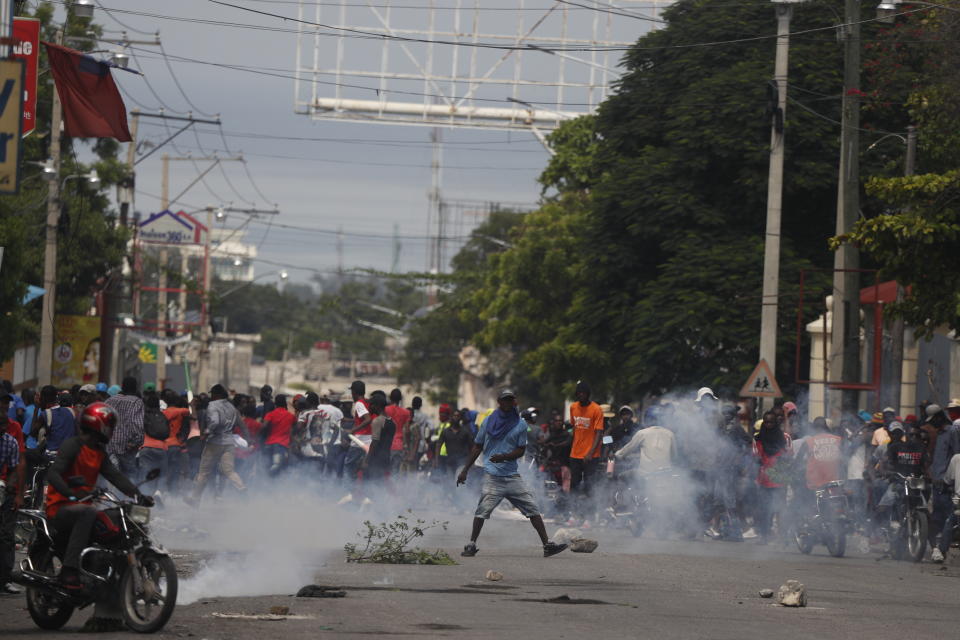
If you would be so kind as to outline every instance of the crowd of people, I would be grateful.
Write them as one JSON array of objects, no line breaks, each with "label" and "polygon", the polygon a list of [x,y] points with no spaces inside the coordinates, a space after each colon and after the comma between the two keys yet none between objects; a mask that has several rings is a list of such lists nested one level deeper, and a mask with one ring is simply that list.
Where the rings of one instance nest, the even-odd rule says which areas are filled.
[{"label": "crowd of people", "polygon": [[[502,391],[497,406],[481,411],[441,404],[435,418],[425,413],[420,396],[406,404],[400,390],[367,392],[364,381],[354,381],[346,394],[277,394],[267,385],[255,396],[233,392],[218,384],[196,397],[126,377],[120,385],[90,384],[63,390],[50,386],[15,394],[7,381],[0,393],[0,489],[0,589],[15,592],[9,581],[13,560],[13,524],[16,510],[23,506],[24,487],[80,429],[84,408],[102,403],[116,413],[116,425],[105,444],[105,455],[119,472],[140,485],[139,491],[160,501],[177,498],[198,507],[209,485],[217,499],[225,490],[243,494],[284,476],[337,489],[342,503],[367,504],[409,482],[429,482],[441,499],[460,509],[464,503],[455,486],[469,482],[480,490],[472,537],[463,554],[473,556],[483,520],[506,498],[538,529],[547,556],[563,549],[546,538],[540,506],[556,521],[587,529],[614,523],[623,483],[644,486],[644,480],[671,473],[666,490],[690,487],[673,498],[689,502],[684,525],[715,539],[768,541],[787,532],[795,515],[811,508],[817,488],[841,480],[851,499],[852,517],[868,536],[888,527],[896,498],[891,479],[894,474],[928,478],[931,488],[931,560],[941,562],[953,539],[956,479],[960,469],[960,401],[925,405],[919,414],[900,418],[894,409],[845,417],[838,425],[820,416],[808,421],[796,404],[786,401],[756,417],[742,404],[721,401],[710,388],[700,388],[695,397],[657,400],[641,411],[627,404],[614,411],[593,401],[589,384],[578,382],[573,402],[564,410],[519,409],[515,393]],[[555,499],[545,501],[547,484],[557,488]],[[160,469],[159,477],[147,478],[152,469]]]}]

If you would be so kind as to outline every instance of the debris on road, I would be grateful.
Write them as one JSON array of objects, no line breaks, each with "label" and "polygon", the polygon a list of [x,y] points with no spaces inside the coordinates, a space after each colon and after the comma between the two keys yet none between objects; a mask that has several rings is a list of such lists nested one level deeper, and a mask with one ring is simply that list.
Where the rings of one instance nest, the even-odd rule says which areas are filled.
[{"label": "debris on road", "polygon": [[308,615],[290,615],[262,614],[249,614],[213,612],[210,615],[215,618],[226,619],[248,620],[267,621],[302,620],[309,620],[314,619],[314,616]]},{"label": "debris on road", "polygon": [[344,546],[347,562],[394,564],[440,565],[456,565],[455,561],[443,550],[430,551],[418,547],[408,548],[409,543],[424,536],[430,528],[439,527],[446,531],[447,523],[435,520],[429,524],[420,519],[411,522],[407,517],[400,515],[392,523],[383,522],[376,524],[368,520],[363,523],[366,530],[357,534],[362,543],[349,543]]},{"label": "debris on road", "polygon": [[272,606],[268,612],[272,615],[286,616],[290,615],[290,608],[286,606]]},{"label": "debris on road", "polygon": [[598,542],[595,540],[584,538],[576,538],[570,542],[570,547],[571,551],[579,553],[592,553],[598,546]]},{"label": "debris on road", "polygon": [[777,595],[777,603],[787,607],[806,607],[807,603],[807,596],[805,586],[797,580],[789,580],[779,587]]},{"label": "debris on road", "polygon": [[774,591],[771,589],[761,589],[758,593],[759,597],[764,598],[772,598],[774,595]]},{"label": "debris on road", "polygon": [[488,570],[485,576],[487,580],[492,581],[501,581],[504,577],[502,573],[492,570]]},{"label": "debris on road", "polygon": [[339,587],[326,586],[313,584],[304,586],[297,592],[296,597],[327,598],[340,598],[346,596],[346,591]]}]

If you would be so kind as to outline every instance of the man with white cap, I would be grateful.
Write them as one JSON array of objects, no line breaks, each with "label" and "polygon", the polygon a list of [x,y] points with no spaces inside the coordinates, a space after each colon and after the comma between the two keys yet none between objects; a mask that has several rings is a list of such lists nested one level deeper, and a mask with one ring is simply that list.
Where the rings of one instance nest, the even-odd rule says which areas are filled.
[{"label": "man with white cap", "polygon": [[474,516],[470,541],[460,555],[467,557],[475,556],[478,550],[476,543],[484,523],[503,499],[509,500],[531,523],[541,539],[544,557],[555,555],[566,548],[567,544],[557,544],[549,540],[542,517],[529,489],[519,474],[517,460],[523,457],[527,443],[527,427],[516,406],[516,395],[512,390],[504,389],[498,394],[498,409],[493,411],[482,423],[474,440],[473,448],[457,478],[457,485],[465,484],[468,473],[480,455],[484,457],[484,476],[480,498]]}]

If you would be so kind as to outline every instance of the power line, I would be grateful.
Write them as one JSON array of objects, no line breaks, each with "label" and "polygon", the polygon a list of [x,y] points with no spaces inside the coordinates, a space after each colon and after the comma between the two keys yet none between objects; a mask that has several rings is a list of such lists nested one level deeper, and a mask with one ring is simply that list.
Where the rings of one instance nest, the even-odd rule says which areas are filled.
[{"label": "power line", "polygon": [[[418,97],[448,98],[439,94],[432,94],[419,91],[413,91],[394,89],[383,91],[378,87],[332,81],[321,80],[314,78],[302,78],[283,69],[214,62],[168,54],[169,58],[174,60],[250,73],[257,75],[286,79],[299,80],[305,83],[356,89],[374,92],[378,96],[382,93],[401,95],[410,95]],[[504,99],[472,97],[471,100],[480,102],[503,103]],[[564,107],[585,106],[593,106],[588,103],[581,103],[565,102],[558,105]],[[530,101],[535,104],[542,104],[557,105],[555,101],[544,100],[546,101]],[[332,72],[308,72],[312,75],[337,75]],[[143,56],[148,59],[152,56]],[[351,75],[347,73],[341,75]]]},{"label": "power line", "polygon": [[159,46],[164,62],[178,90],[189,106],[195,111],[206,117],[210,118],[219,117],[219,114],[213,114],[205,112],[197,107],[190,99],[186,92],[185,92],[173,70],[167,55],[161,42]]},{"label": "power line", "polygon": [[[245,152],[248,156],[301,161],[348,165],[389,167],[408,168],[418,169],[423,168],[431,168],[431,165],[423,164],[354,161],[338,159],[317,158],[313,157]],[[444,170],[478,170],[501,171],[542,171],[543,167],[488,166],[472,165],[443,165]]]}]

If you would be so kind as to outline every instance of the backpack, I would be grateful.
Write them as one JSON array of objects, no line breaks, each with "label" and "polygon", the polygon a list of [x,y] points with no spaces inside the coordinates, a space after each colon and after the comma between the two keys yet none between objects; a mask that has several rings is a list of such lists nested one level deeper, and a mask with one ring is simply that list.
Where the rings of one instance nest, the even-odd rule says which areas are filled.
[{"label": "backpack", "polygon": [[144,414],[144,430],[146,435],[157,440],[166,440],[170,434],[170,429],[168,420],[160,411],[152,410],[146,410]]}]

